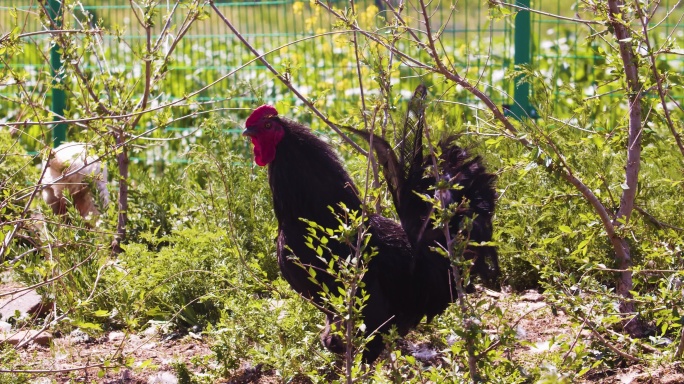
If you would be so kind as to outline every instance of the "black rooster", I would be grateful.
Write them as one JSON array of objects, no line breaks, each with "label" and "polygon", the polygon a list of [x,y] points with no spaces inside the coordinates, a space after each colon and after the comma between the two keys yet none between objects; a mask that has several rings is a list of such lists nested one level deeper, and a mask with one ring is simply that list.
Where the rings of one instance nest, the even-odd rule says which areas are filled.
[{"label": "black rooster", "polygon": [[[422,153],[423,99],[415,96],[410,109],[417,104],[420,114],[411,111],[406,125],[414,125],[405,131],[412,135],[412,148],[398,159],[387,142],[375,140],[374,148],[382,162],[402,225],[376,214],[369,215],[366,225],[371,236],[369,245],[378,252],[371,260],[363,279],[369,297],[362,312],[367,335],[387,333],[393,325],[402,337],[426,315],[429,321],[444,310],[455,298],[456,292],[450,261],[431,248],[445,245],[443,231],[433,229],[429,218],[431,207],[415,193],[435,194],[430,187],[436,179],[431,176],[423,177],[426,167]],[[330,146],[315,136],[309,128],[288,119],[279,117],[275,107],[265,105],[256,109],[247,120],[244,135],[251,137],[256,163],[261,166],[268,165],[268,174],[275,214],[279,224],[278,243],[278,261],[283,276],[298,293],[324,307],[321,292],[322,284],[335,293],[339,283],[325,271],[326,265],[306,243],[309,226],[304,220],[312,221],[325,228],[337,228],[343,211],[340,204],[351,210],[361,211],[362,205],[357,189]],[[445,142],[442,154],[447,182],[463,187],[440,192],[443,197],[459,203],[463,196],[471,200],[469,208],[460,210],[453,220],[454,234],[459,230],[463,215],[474,217],[470,239],[478,241],[491,241],[491,217],[494,206],[493,176],[486,173],[478,158],[469,160],[464,151],[450,142]],[[492,282],[498,270],[495,250],[484,247],[468,247],[476,259],[472,271]],[[323,345],[334,352],[341,352],[344,348],[339,339],[329,333],[334,317],[328,313],[326,330],[322,336]],[[383,341],[379,335],[367,344],[363,357],[366,362],[373,362],[382,353]],[[327,246],[333,254],[344,257],[354,252],[348,245],[331,239]],[[310,266],[319,272],[314,283],[302,265]],[[491,269],[487,266],[486,260],[494,262]]]}]

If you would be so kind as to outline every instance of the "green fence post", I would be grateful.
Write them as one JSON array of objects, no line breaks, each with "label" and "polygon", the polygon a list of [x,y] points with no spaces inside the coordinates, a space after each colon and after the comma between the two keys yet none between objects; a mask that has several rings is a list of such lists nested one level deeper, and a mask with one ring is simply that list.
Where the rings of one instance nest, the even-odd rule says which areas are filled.
[{"label": "green fence post", "polygon": [[[61,120],[66,106],[66,97],[63,89],[57,89],[56,86],[62,82],[61,77],[55,76],[61,68],[61,56],[58,44],[54,44],[51,48],[50,57],[51,74],[54,76],[52,94],[52,104],[51,109],[54,114],[53,121]],[[48,7],[49,15],[54,23],[56,28],[61,28],[60,17],[60,12],[61,2],[58,0],[49,0]],[[57,123],[53,128],[53,146],[56,147],[66,140],[66,132],[67,124],[63,123]]]},{"label": "green fence post", "polygon": [[[530,12],[525,10],[521,10],[516,14],[515,23],[514,46],[515,47],[514,64],[517,66],[524,64],[529,64],[531,60],[531,23]],[[521,77],[519,76],[515,78],[514,102],[511,108],[511,113],[518,118],[528,117],[526,116],[534,117],[535,113],[531,110],[529,100],[530,88],[529,83],[517,84]],[[530,5],[530,0],[518,0],[517,5],[528,9]]]}]

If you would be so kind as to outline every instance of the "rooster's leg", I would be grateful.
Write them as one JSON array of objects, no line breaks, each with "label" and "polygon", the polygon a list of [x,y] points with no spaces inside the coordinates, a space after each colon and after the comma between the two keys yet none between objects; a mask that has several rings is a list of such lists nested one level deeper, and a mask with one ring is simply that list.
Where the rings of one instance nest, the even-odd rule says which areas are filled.
[{"label": "rooster's leg", "polygon": [[326,322],[325,326],[321,335],[321,341],[324,347],[330,351],[336,354],[343,354],[345,351],[345,346],[343,341],[340,337],[336,332],[340,329],[341,325],[341,319],[337,318],[330,314],[326,314]]}]

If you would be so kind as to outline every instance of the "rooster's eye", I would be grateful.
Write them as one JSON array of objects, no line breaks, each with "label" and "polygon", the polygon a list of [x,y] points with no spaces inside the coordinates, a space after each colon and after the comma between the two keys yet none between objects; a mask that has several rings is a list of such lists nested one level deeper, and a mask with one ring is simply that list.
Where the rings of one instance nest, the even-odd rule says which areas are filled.
[{"label": "rooster's eye", "polygon": [[270,129],[272,124],[270,122],[266,122],[268,123],[265,123],[265,127],[266,129]]}]

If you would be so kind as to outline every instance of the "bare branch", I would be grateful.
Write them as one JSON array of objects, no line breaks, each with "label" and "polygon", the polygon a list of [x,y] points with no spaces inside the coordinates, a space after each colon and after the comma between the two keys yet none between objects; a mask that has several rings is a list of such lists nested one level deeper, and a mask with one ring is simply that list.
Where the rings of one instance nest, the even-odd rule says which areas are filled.
[{"label": "bare branch", "polygon": [[664,88],[663,84],[663,80],[658,71],[655,54],[654,53],[649,38],[648,21],[641,7],[639,0],[635,0],[634,3],[640,21],[643,29],[643,41],[646,46],[651,65],[650,66],[657,85],[658,93],[666,122],[674,138],[682,156],[684,156],[684,144],[680,135],[677,131],[669,111],[665,97],[667,92]]},{"label": "bare branch", "polygon": [[617,220],[624,219],[627,223],[632,212],[635,198],[641,157],[641,141],[642,117],[641,94],[642,88],[638,73],[637,60],[633,51],[630,30],[625,24],[624,17],[622,11],[623,3],[619,0],[609,0],[609,18],[619,44],[619,49],[625,71],[625,77],[627,82],[629,102],[629,123],[627,148],[626,185],[621,198]]}]

